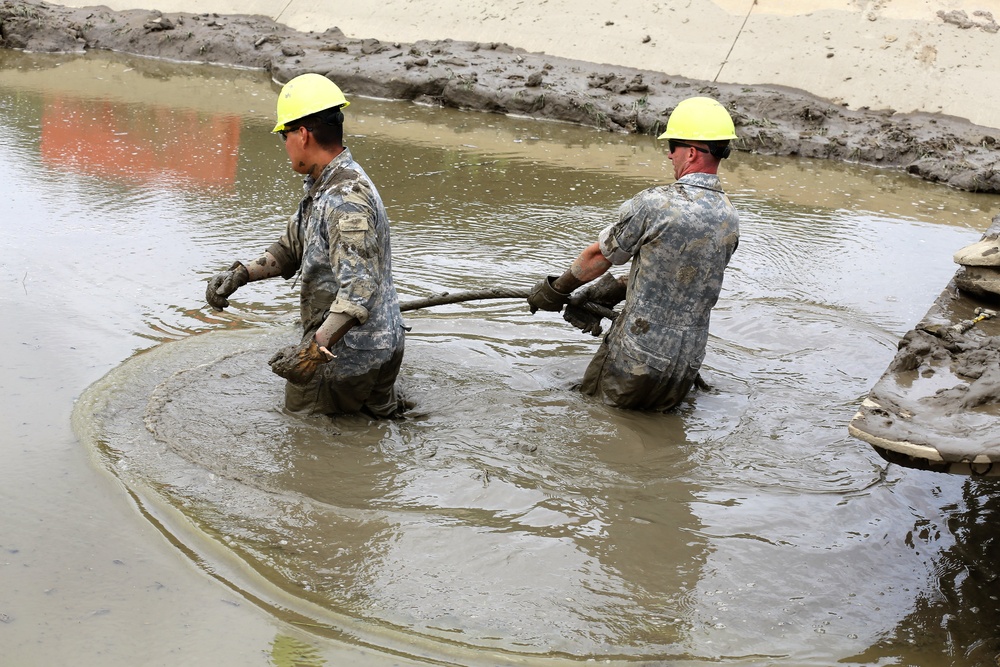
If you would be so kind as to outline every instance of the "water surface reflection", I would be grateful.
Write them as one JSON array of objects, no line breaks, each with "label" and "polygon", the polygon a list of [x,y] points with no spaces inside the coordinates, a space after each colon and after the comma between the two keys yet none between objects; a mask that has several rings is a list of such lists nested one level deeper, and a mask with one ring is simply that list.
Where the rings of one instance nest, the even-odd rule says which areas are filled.
[{"label": "water surface reflection", "polygon": [[[985,228],[992,199],[938,188],[900,174],[818,163],[738,155],[723,178],[744,216],[743,236],[715,314],[705,376],[715,389],[694,395],[677,414],[653,416],[610,410],[568,391],[597,344],[557,319],[502,300],[413,312],[404,375],[418,406],[402,422],[300,420],[280,411],[280,386],[261,361],[286,339],[297,308],[294,290],[279,283],[247,286],[225,314],[211,313],[200,301],[206,276],[274,238],[297,201],[297,184],[277,141],[267,133],[273,87],[261,73],[192,68],[114,57],[56,58],[4,53],[0,62],[0,104],[11,120],[0,132],[0,172],[11,202],[2,224],[9,245],[3,310],[33,331],[55,332],[61,320],[72,317],[79,358],[98,358],[101,372],[128,360],[86,392],[74,415],[81,438],[135,495],[137,504],[208,570],[294,625],[316,629],[315,639],[375,646],[407,657],[467,664],[600,658],[787,665],[846,663],[978,664],[996,638],[997,602],[956,572],[989,578],[991,486],[983,482],[887,467],[867,446],[846,436],[846,422],[892,356],[897,338],[920,317],[953,271],[949,255]],[[404,299],[444,290],[524,285],[569,262],[611,217],[620,201],[667,174],[665,156],[650,138],[601,135],[582,128],[352,99],[349,144],[384,194],[393,225],[396,283]],[[25,341],[8,329],[2,341],[12,371],[25,375],[15,353]],[[49,393],[53,379],[17,385],[39,399]],[[49,225],[22,225],[42,207]]]}]

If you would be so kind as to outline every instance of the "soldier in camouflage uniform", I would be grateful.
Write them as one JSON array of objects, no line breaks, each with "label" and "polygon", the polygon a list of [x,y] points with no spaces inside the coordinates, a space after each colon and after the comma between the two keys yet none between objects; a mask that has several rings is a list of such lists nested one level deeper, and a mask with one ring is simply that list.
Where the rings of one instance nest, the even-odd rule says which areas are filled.
[{"label": "soldier in camouflage uniform", "polygon": [[[586,248],[563,275],[546,277],[534,287],[528,300],[532,314],[538,309],[559,312],[566,306],[564,319],[587,332],[600,335],[600,318],[585,307],[589,302],[610,308],[625,298],[625,304],[587,369],[580,390],[605,402],[626,409],[661,411],[673,408],[685,397],[696,380],[705,355],[711,311],[719,298],[725,269],[739,242],[739,216],[721,187],[717,171],[721,159],[729,156],[729,141],[736,138],[734,125],[727,111],[715,100],[698,97],[682,101],[671,115],[661,139],[668,139],[676,183],[645,189],[619,208],[619,220],[602,231],[597,242]],[[632,260],[628,279],[615,280],[607,270]],[[574,294],[576,288],[592,283]]]},{"label": "soldier in camouflage uniform", "polygon": [[280,350],[270,361],[272,370],[287,379],[285,400],[288,410],[327,414],[363,413],[379,418],[397,416],[403,407],[395,385],[404,352],[403,323],[391,274],[389,222],[381,199],[370,179],[343,144],[343,108],[349,104],[338,87],[323,75],[305,74],[289,81],[278,96],[276,133],[281,135],[294,170],[305,176],[305,195],[282,237],[270,246],[261,258],[247,265],[238,262],[209,281],[205,299],[219,311],[229,305],[227,298],[245,283],[279,276],[288,279],[301,271],[301,305],[302,343]]}]

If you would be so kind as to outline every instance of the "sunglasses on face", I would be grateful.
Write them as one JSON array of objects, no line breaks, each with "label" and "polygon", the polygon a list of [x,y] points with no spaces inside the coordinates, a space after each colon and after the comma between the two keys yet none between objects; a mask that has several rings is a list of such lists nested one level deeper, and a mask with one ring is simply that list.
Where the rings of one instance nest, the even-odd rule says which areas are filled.
[{"label": "sunglasses on face", "polygon": [[672,140],[668,140],[669,150],[671,153],[675,150],[680,147],[692,148],[699,152],[706,153],[710,153],[709,150],[701,147],[695,146],[691,144],[671,139]]},{"label": "sunglasses on face", "polygon": [[283,142],[287,140],[288,135],[297,131],[302,126],[298,126],[300,127],[287,128],[283,130],[279,130],[278,133],[281,138]]}]

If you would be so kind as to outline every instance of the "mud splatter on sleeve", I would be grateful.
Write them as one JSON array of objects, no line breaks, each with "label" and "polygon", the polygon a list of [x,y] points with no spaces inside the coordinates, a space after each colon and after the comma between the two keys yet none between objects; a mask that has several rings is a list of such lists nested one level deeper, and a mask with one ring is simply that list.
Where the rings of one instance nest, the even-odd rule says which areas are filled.
[{"label": "mud splatter on sleeve", "polygon": [[369,203],[363,183],[358,183],[331,218],[330,237],[330,262],[336,274],[339,287],[334,301],[330,308],[330,312],[342,312],[358,319],[361,324],[366,322],[379,288],[382,260],[373,210]]},{"label": "mud splatter on sleeve", "polygon": [[289,247],[302,246],[301,273],[301,321],[307,334],[320,325],[331,312],[349,315],[360,321],[336,345],[338,372],[358,374],[381,364],[403,345],[404,329],[391,274],[391,246],[388,216],[375,186],[345,148],[308,192],[299,231],[301,242],[291,233],[286,241]]},{"label": "mud splatter on sleeve", "polygon": [[302,253],[301,228],[299,210],[289,218],[285,232],[278,241],[271,244],[267,250],[277,261],[281,269],[281,276],[287,280],[296,274],[301,264]]},{"label": "mud splatter on sleeve", "polygon": [[613,265],[620,265],[628,262],[639,248],[646,232],[648,216],[648,211],[641,194],[622,204],[619,210],[619,218],[617,222],[604,229],[599,236],[599,242],[602,253]]}]

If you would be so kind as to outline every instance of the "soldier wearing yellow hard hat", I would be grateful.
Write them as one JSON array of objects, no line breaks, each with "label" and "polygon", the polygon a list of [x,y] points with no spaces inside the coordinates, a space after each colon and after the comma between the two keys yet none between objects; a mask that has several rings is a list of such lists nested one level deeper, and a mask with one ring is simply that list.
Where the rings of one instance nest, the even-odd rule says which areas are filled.
[{"label": "soldier wearing yellow hard hat", "polygon": [[338,86],[325,76],[313,73],[307,73],[294,78],[284,85],[277,100],[277,122],[272,132],[276,133],[286,130],[286,125],[310,115],[330,109],[342,109],[350,104]]},{"label": "soldier wearing yellow hard hat", "polygon": [[[596,336],[601,334],[601,316],[586,307],[590,303],[609,308],[626,301],[587,369],[580,390],[618,408],[661,411],[677,407],[697,381],[706,350],[711,311],[720,296],[724,272],[739,242],[739,216],[723,190],[717,171],[722,160],[730,156],[730,141],[737,138],[731,114],[715,99],[695,96],[679,102],[659,138],[667,141],[675,182],[646,189],[619,207],[617,220],[606,227],[561,276],[546,276],[532,290],[528,298],[529,310],[559,312],[573,325]],[[632,262],[628,275],[615,279],[608,271],[611,266]]]},{"label": "soldier wearing yellow hard hat", "polygon": [[228,298],[246,283],[281,276],[287,280],[299,273],[301,342],[278,351],[269,362],[273,371],[286,379],[285,404],[288,410],[322,414],[362,413],[379,418],[397,416],[404,408],[396,384],[404,349],[403,323],[392,278],[389,221],[378,190],[343,142],[344,108],[350,105],[340,88],[326,76],[313,73],[296,76],[282,87],[277,99],[275,133],[280,136],[293,170],[304,176],[304,196],[280,239],[270,245],[260,258],[246,264],[239,262],[209,280],[205,300],[218,311],[230,305]]}]

